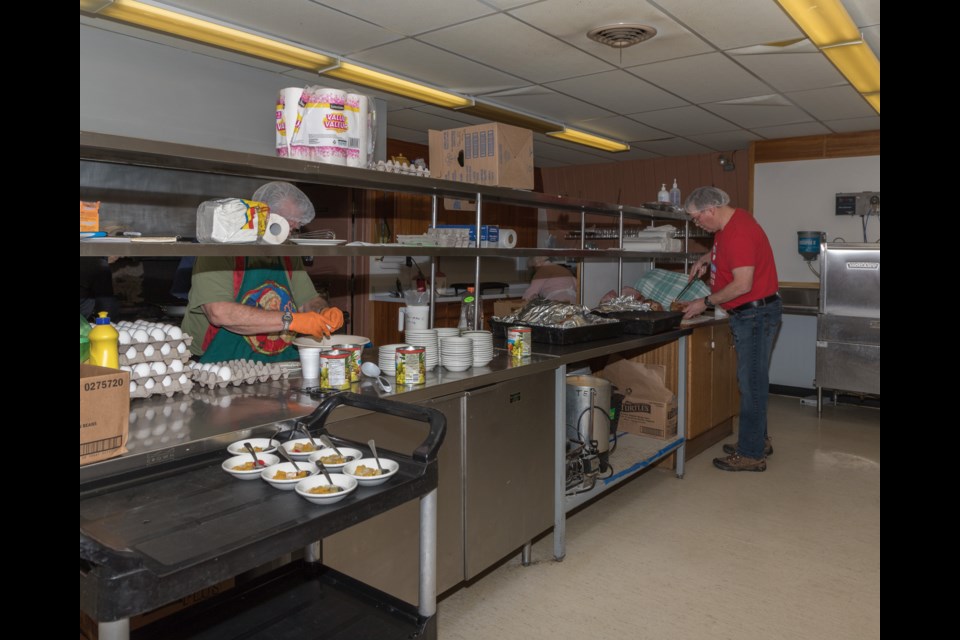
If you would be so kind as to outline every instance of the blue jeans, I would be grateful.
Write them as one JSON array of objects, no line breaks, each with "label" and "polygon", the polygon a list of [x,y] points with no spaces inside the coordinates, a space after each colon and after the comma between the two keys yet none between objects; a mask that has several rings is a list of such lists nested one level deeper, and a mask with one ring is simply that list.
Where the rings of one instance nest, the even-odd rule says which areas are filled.
[{"label": "blue jeans", "polygon": [[767,435],[767,412],[769,389],[769,371],[773,346],[782,319],[782,304],[779,300],[768,305],[730,314],[730,325],[734,338],[737,360],[737,370],[738,384],[741,397],[738,442],[738,453],[745,457],[759,459],[764,457],[764,446]]}]

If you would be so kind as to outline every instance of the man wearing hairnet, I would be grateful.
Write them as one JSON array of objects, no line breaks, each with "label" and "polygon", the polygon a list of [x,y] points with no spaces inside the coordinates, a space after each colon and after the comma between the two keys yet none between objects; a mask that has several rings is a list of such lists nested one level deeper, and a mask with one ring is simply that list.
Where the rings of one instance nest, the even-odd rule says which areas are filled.
[{"label": "man wearing hairnet", "polygon": [[[322,338],[343,325],[342,313],[318,295],[299,257],[215,257],[201,256],[194,263],[187,308],[182,324],[183,331],[194,337],[191,350],[203,363],[237,359],[264,361],[296,360],[298,356],[296,350],[288,348],[298,333]],[[284,216],[293,231],[310,222],[315,216],[314,207],[305,194],[290,183],[274,182],[262,186],[253,195],[252,200],[267,203],[272,213]]]}]

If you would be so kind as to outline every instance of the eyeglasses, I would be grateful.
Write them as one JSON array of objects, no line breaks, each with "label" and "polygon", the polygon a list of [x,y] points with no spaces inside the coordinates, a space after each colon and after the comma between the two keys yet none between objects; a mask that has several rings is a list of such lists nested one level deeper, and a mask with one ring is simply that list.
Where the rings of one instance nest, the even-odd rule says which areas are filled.
[{"label": "eyeglasses", "polygon": [[695,221],[705,214],[709,211],[715,210],[716,207],[711,206],[696,212],[687,212],[691,219]]}]

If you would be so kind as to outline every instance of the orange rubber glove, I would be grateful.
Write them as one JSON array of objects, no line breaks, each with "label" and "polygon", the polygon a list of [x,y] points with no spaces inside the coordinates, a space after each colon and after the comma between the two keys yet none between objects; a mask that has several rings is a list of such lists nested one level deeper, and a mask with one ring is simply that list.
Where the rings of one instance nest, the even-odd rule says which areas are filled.
[{"label": "orange rubber glove", "polygon": [[332,307],[319,312],[304,312],[292,314],[293,318],[290,326],[291,330],[301,334],[311,335],[317,338],[329,337],[332,332],[343,326],[343,314],[338,308]]}]

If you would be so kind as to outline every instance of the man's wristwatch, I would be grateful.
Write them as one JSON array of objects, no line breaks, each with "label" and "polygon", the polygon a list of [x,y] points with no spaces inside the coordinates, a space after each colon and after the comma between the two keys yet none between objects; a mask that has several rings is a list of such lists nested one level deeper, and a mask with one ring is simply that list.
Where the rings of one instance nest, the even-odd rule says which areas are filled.
[{"label": "man's wristwatch", "polygon": [[290,326],[293,320],[293,314],[288,310],[283,313],[282,318],[282,332],[290,332]]},{"label": "man's wristwatch", "polygon": [[711,309],[715,307],[714,303],[711,302],[710,299],[709,295],[706,295],[703,300],[705,306],[707,309]]}]

